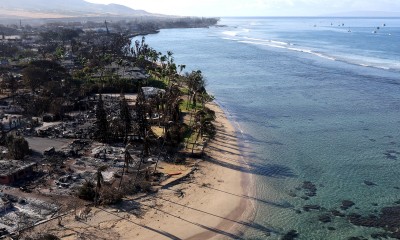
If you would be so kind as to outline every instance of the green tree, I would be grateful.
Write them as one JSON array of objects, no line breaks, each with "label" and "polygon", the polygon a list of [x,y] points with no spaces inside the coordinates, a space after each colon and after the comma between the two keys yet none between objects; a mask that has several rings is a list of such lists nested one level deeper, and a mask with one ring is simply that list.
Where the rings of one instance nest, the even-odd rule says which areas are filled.
[{"label": "green tree", "polygon": [[215,99],[214,96],[213,96],[209,94],[205,91],[201,92],[200,93],[198,96],[202,104],[202,109],[205,109],[205,105],[210,102],[211,102]]},{"label": "green tree", "polygon": [[55,52],[56,57],[59,59],[60,59],[64,56],[65,52],[64,48],[60,46],[58,47],[57,48]]},{"label": "green tree", "polygon": [[191,100],[193,108],[194,107],[196,107],[197,102],[197,94],[202,93],[200,92],[205,92],[205,80],[200,70],[196,71],[193,71],[189,74],[186,76],[188,89],[189,87],[188,96],[189,100],[187,106],[187,110],[189,107],[189,103]]},{"label": "green tree", "polygon": [[194,126],[195,130],[197,130],[197,134],[194,142],[192,148],[192,153],[193,155],[195,144],[196,146],[199,139],[201,135],[202,138],[204,134],[207,134],[208,138],[212,138],[214,137],[216,133],[216,129],[213,123],[215,119],[215,112],[207,108],[206,108],[196,112],[195,119],[196,123]]}]

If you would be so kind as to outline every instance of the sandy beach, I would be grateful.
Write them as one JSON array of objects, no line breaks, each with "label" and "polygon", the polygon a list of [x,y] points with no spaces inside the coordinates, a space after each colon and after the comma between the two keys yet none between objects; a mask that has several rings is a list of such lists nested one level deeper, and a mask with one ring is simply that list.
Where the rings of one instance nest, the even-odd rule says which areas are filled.
[{"label": "sandy beach", "polygon": [[246,167],[240,153],[234,128],[221,109],[214,103],[208,106],[216,112],[216,124],[218,133],[215,139],[208,144],[204,160],[199,160],[193,165],[194,170],[185,178],[162,187],[157,194],[140,196],[126,200],[124,205],[118,209],[101,207],[94,207],[88,217],[87,221],[75,221],[73,214],[63,217],[61,227],[54,221],[36,227],[35,231],[46,231],[55,234],[63,239],[147,239],[238,239],[245,228],[254,227],[251,221],[254,211],[254,204],[248,196],[252,196],[251,175],[243,171]]}]

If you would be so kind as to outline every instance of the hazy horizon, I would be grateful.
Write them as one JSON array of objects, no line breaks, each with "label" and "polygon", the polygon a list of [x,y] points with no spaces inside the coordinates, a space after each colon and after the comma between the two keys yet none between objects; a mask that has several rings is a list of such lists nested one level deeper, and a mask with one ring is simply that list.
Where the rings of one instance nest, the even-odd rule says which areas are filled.
[{"label": "hazy horizon", "polygon": [[171,0],[167,2],[160,0],[137,1],[119,0],[84,0],[93,3],[109,4],[112,3],[124,5],[136,9],[144,10],[153,13],[172,15],[189,16],[219,16],[224,17],[243,16],[305,16],[303,17],[340,15],[350,13],[357,13],[361,12],[368,15],[376,16],[375,12],[391,13],[395,16],[400,16],[400,2],[395,2],[388,0],[383,0],[378,2],[373,0],[340,0],[336,1],[328,0],[229,0],[205,0],[201,1],[179,0]]}]

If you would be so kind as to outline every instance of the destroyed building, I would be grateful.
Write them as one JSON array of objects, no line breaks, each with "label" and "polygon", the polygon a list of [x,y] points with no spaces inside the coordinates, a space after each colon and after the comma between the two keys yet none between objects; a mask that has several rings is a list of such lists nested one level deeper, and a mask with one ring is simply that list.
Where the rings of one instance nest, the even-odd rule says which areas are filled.
[{"label": "destroyed building", "polygon": [[32,175],[34,171],[34,165],[35,167],[37,163],[14,160],[0,160],[0,184],[12,184],[19,180],[26,178]]}]

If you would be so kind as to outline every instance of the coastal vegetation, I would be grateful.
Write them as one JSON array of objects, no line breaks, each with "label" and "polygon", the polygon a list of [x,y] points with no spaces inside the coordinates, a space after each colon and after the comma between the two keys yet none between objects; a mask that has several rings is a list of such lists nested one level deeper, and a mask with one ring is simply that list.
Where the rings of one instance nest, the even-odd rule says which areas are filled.
[{"label": "coastal vegetation", "polygon": [[[133,42],[131,34],[116,31],[117,27],[106,23],[106,31],[85,31],[75,28],[58,27],[33,29],[24,28],[21,37],[12,40],[2,37],[0,49],[1,63],[0,72],[2,116],[2,143],[8,153],[8,159],[29,166],[29,182],[23,177],[17,180],[10,177],[11,185],[29,192],[39,187],[46,189],[43,198],[67,194],[72,202],[87,201],[97,206],[119,204],[125,197],[140,193],[157,193],[159,184],[173,176],[162,170],[161,164],[184,165],[203,155],[207,142],[216,135],[215,112],[206,106],[215,98],[206,92],[206,80],[200,70],[184,73],[185,65],[176,65],[173,52],[161,53],[149,46],[144,37]],[[64,140],[71,139],[66,149],[56,149],[54,139]],[[187,27],[187,21],[180,19],[174,26]],[[41,141],[50,141],[43,151]],[[18,227],[17,232],[22,234],[25,228]],[[35,162],[36,170],[30,168]]]}]

